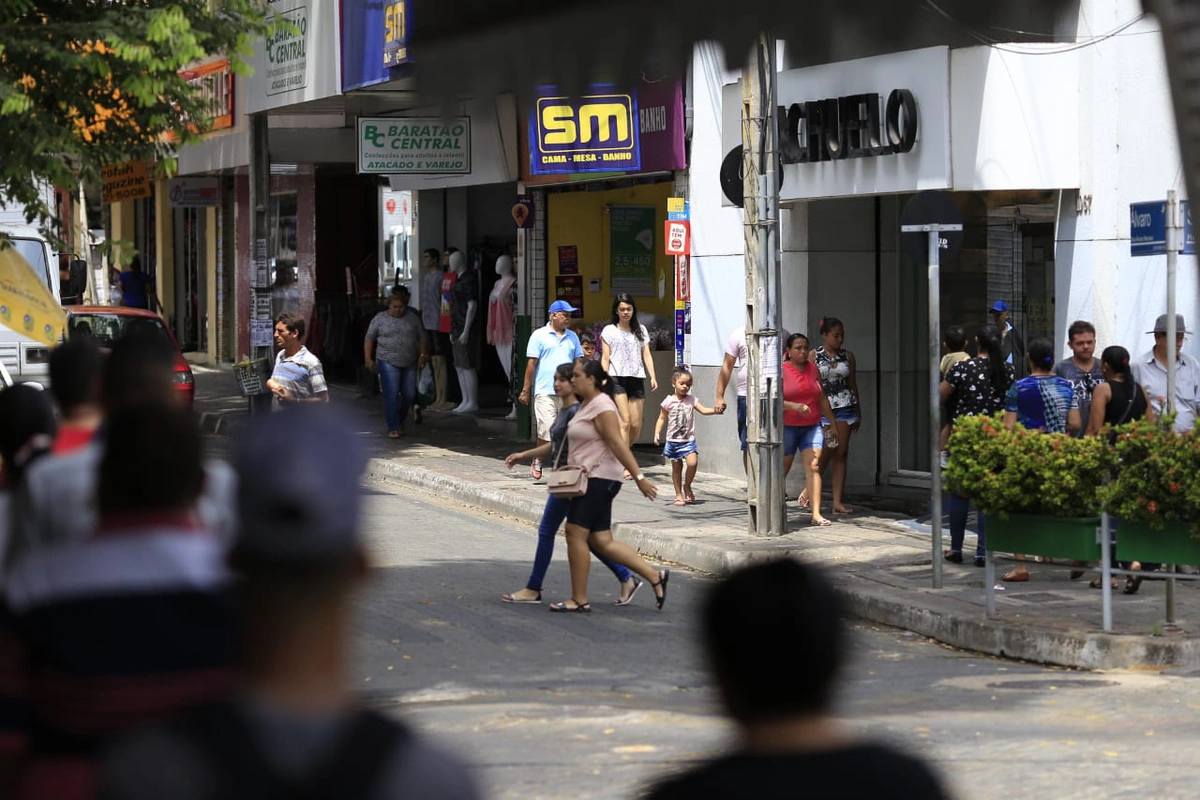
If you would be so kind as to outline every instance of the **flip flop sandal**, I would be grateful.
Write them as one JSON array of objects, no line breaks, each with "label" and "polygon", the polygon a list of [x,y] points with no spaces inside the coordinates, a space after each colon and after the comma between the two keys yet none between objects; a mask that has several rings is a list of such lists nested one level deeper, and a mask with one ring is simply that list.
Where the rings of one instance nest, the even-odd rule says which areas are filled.
[{"label": "flip flop sandal", "polygon": [[797,500],[799,507],[804,508],[810,508],[810,501],[808,497],[801,495]]},{"label": "flip flop sandal", "polygon": [[694,504],[696,499],[694,494],[687,493],[684,498],[685,504]]},{"label": "flip flop sandal", "polygon": [[628,597],[623,600],[619,599],[612,602],[616,606],[624,606],[630,604],[643,583],[641,579],[634,577],[634,586]]},{"label": "flip flop sandal", "polygon": [[832,521],[827,518],[824,518],[820,520],[814,520],[809,524],[812,526],[824,527],[832,525]]},{"label": "flip flop sandal", "polygon": [[578,604],[573,606],[568,606],[566,601],[549,605],[549,611],[554,612],[591,613],[592,609],[589,603]]},{"label": "flip flop sandal", "polygon": [[677,498],[673,501],[672,505],[681,507],[687,504],[684,499]]},{"label": "flip flop sandal", "polygon": [[1027,572],[1018,572],[1014,570],[1007,573],[1000,579],[1005,582],[1026,582],[1030,580],[1029,573]]},{"label": "flip flop sandal", "polygon": [[513,594],[504,594],[501,596],[501,600],[506,603],[527,604],[540,604],[542,601],[541,593],[539,591],[535,599],[524,599],[518,598]]}]

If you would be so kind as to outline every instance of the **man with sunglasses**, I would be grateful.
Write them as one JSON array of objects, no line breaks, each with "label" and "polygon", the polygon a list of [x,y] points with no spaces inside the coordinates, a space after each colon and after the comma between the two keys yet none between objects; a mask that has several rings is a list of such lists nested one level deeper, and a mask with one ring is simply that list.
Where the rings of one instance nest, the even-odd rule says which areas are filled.
[{"label": "man with sunglasses", "polygon": [[1094,357],[1096,346],[1095,328],[1091,323],[1083,320],[1077,320],[1068,328],[1068,345],[1073,355],[1057,364],[1054,370],[1054,374],[1069,381],[1072,385],[1079,408],[1081,417],[1086,423],[1071,434],[1077,437],[1082,436],[1087,427],[1086,422],[1089,418],[1092,397],[1095,387],[1104,381],[1100,366],[1100,360]]}]

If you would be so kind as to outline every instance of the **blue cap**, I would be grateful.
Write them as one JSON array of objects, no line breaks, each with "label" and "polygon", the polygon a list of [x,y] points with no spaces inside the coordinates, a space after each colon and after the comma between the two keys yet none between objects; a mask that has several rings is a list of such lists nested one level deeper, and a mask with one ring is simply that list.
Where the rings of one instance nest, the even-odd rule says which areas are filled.
[{"label": "blue cap", "polygon": [[238,476],[237,505],[241,525],[235,547],[258,560],[283,563],[336,561],[356,554],[360,548],[357,531],[361,505],[360,479],[367,462],[358,434],[335,412],[324,406],[306,405],[256,418],[239,437],[233,461]]},{"label": "blue cap", "polygon": [[562,300],[557,300],[552,303],[549,308],[549,313],[564,312],[576,312],[579,310],[566,301]]},{"label": "blue cap", "polygon": [[1008,312],[1009,308],[1008,304],[1003,300],[998,300],[993,303],[990,310],[993,312]]}]

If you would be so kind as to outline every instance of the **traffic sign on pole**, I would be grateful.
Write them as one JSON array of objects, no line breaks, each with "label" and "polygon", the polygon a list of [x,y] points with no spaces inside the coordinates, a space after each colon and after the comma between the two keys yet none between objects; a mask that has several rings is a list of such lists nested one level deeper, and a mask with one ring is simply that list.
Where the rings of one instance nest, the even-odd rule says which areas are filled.
[{"label": "traffic sign on pole", "polygon": [[1161,255],[1167,253],[1167,204],[1164,200],[1130,204],[1130,256],[1135,257]]}]

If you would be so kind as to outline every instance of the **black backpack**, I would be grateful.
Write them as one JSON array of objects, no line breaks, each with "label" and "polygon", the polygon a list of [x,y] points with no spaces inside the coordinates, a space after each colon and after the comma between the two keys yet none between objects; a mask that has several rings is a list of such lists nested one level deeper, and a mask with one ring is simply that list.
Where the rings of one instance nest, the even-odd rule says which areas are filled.
[{"label": "black backpack", "polygon": [[376,784],[396,754],[398,747],[411,736],[406,727],[375,712],[358,710],[342,729],[326,756],[314,763],[300,779],[281,775],[271,765],[242,711],[231,703],[199,711],[174,727],[201,755],[213,779],[213,800],[364,800],[372,795]]}]

